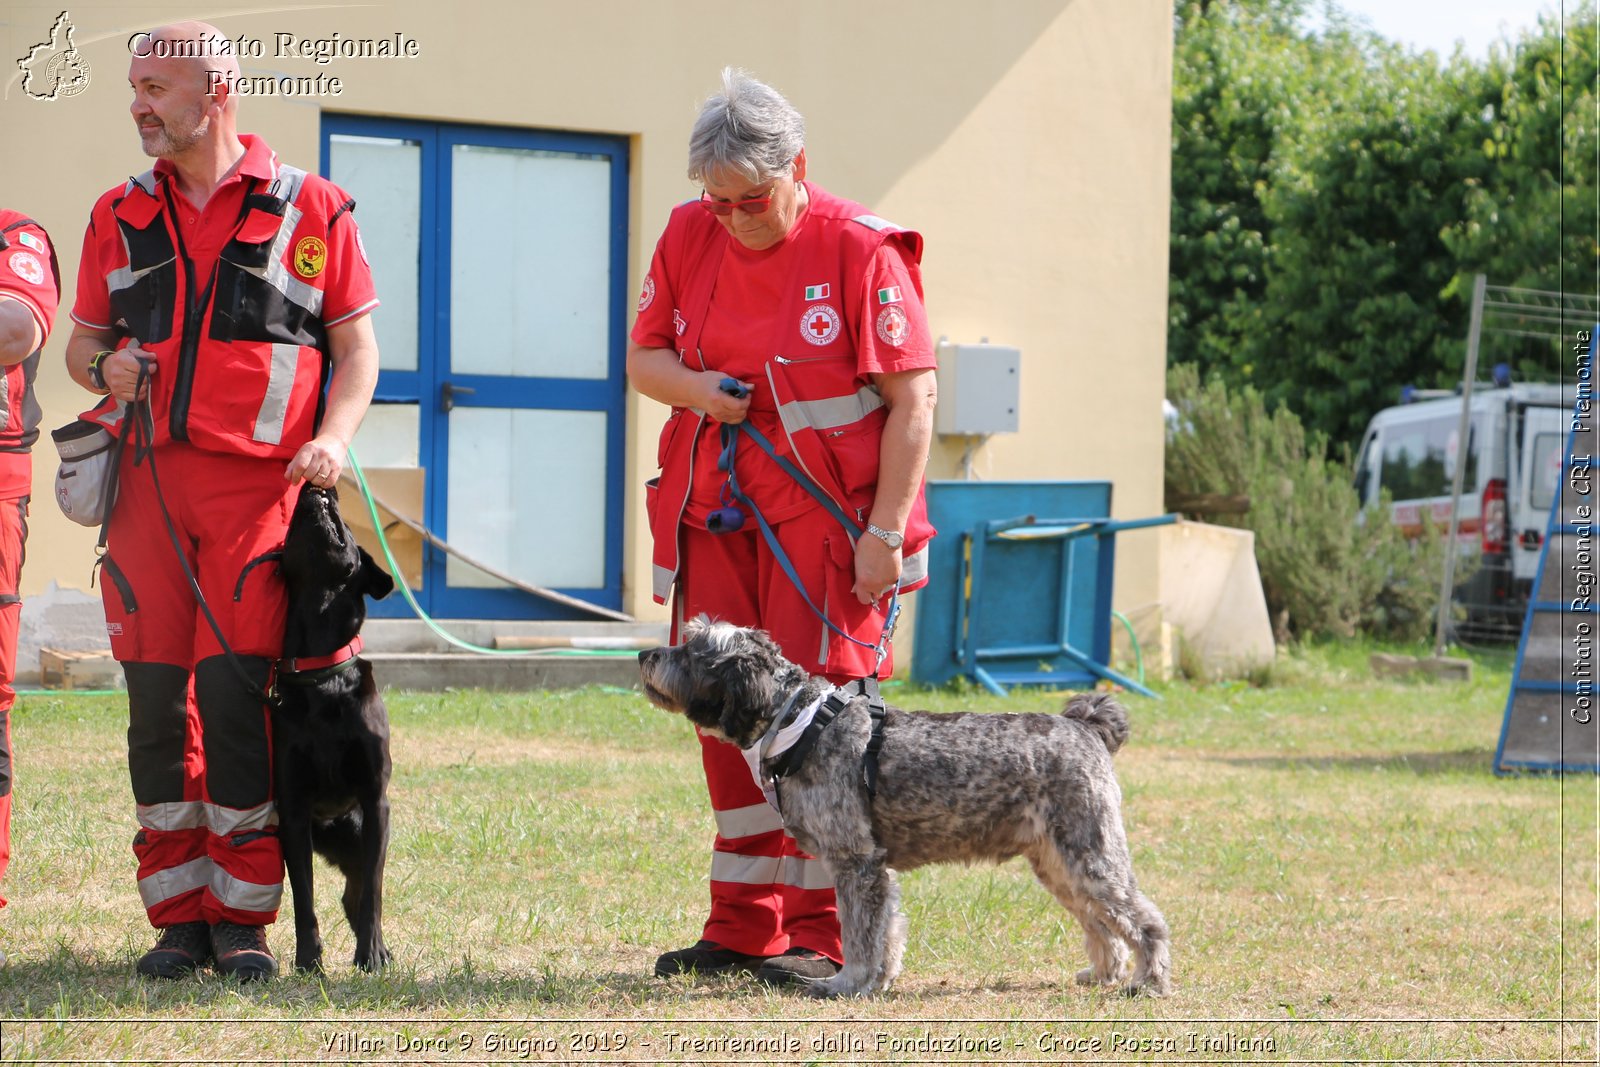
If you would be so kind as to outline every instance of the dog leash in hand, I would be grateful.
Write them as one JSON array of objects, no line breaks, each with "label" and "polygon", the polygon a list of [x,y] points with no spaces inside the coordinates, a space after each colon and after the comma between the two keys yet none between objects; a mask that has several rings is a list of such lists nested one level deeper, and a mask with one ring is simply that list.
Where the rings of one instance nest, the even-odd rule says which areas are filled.
[{"label": "dog leash in hand", "polygon": [[862,533],[850,521],[836,502],[802,470],[777,453],[770,441],[746,421],[738,424],[722,424],[720,431],[723,447],[718,466],[726,472],[728,494],[741,505],[749,509],[777,562],[808,608],[829,630],[852,644],[873,650],[876,657],[875,669],[881,667],[900,614],[899,592],[900,582],[896,580],[880,639],[874,644],[855,637],[837,626],[811,599],[794,565],[759,508],[739,487],[735,467],[737,441],[741,434],[751,439],[842,525],[854,545]]}]

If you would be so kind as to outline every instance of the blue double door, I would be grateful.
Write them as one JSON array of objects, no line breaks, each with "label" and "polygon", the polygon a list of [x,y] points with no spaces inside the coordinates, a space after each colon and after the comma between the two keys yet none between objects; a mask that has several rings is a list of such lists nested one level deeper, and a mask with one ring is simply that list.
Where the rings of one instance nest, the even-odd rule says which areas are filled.
[{"label": "blue double door", "polygon": [[[382,359],[376,398],[354,446],[362,467],[410,485],[421,468],[423,523],[480,567],[434,549],[424,549],[417,598],[427,612],[442,618],[563,618],[576,613],[492,577],[490,570],[611,608],[621,607],[628,156],[623,138],[328,115],[323,120],[323,172],[357,199],[356,218],[382,303],[373,317]],[[401,614],[407,609],[393,597],[378,613]]]}]

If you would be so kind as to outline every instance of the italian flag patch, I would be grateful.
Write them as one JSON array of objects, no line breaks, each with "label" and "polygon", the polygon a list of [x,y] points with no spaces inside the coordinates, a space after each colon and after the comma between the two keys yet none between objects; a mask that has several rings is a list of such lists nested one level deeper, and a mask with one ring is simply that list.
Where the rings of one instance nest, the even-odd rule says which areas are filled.
[{"label": "italian flag patch", "polygon": [[808,301],[824,299],[829,297],[830,293],[830,286],[827,282],[822,284],[807,286],[805,289],[804,299]]},{"label": "italian flag patch", "polygon": [[880,305],[901,302],[902,298],[902,292],[900,287],[895,286],[879,289],[877,295]]}]

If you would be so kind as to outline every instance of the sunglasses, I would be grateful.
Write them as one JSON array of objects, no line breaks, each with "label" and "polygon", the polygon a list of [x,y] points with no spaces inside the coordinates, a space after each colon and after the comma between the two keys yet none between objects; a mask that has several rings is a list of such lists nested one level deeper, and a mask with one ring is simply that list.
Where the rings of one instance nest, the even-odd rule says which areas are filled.
[{"label": "sunglasses", "polygon": [[748,214],[762,214],[769,210],[775,189],[775,184],[765,196],[733,201],[726,201],[711,199],[708,193],[703,192],[699,202],[702,207],[713,215],[724,217],[731,215],[735,209]]}]

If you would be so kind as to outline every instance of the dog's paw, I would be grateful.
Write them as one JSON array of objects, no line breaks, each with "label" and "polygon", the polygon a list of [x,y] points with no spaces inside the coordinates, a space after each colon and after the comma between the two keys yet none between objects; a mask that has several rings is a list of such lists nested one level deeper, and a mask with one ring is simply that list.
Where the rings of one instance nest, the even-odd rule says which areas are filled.
[{"label": "dog's paw", "polygon": [[1120,988],[1121,995],[1130,999],[1140,997],[1162,998],[1170,994],[1170,987],[1166,982],[1149,981],[1141,983],[1131,983]]},{"label": "dog's paw", "polygon": [[848,980],[841,981],[842,974],[830,979],[813,981],[804,986],[804,992],[810,997],[822,999],[834,999],[852,997],[868,997],[874,992],[871,986]]},{"label": "dog's paw", "polygon": [[294,965],[297,972],[319,974],[323,972],[323,965],[321,951],[314,954],[297,954]]},{"label": "dog's paw", "polygon": [[376,951],[365,954],[358,952],[353,961],[355,966],[362,970],[370,972],[377,972],[388,966],[392,959],[392,955],[386,947],[380,946]]},{"label": "dog's paw", "polygon": [[1099,987],[1110,989],[1117,988],[1122,980],[1122,975],[1105,976],[1097,973],[1092,966],[1078,971],[1074,977],[1075,983],[1082,986]]}]

